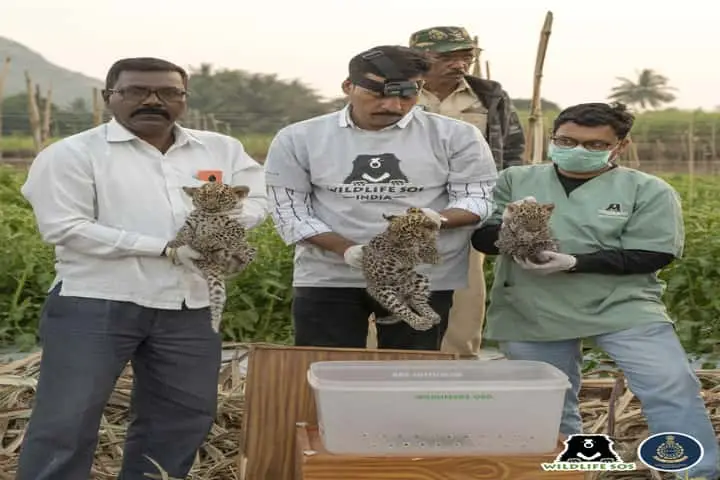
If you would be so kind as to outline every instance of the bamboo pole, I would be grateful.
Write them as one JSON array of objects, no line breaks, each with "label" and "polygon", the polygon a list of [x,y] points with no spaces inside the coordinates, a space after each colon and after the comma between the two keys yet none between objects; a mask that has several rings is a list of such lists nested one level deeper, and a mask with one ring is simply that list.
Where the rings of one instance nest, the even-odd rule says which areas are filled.
[{"label": "bamboo pole", "polygon": [[486,78],[487,80],[491,80],[490,65],[489,61],[487,61],[485,62],[486,70]]},{"label": "bamboo pole", "polygon": [[35,154],[38,154],[42,148],[41,129],[40,116],[36,96],[36,90],[33,86],[32,80],[27,69],[24,73],[26,82],[26,86],[28,97],[28,103],[29,119],[32,137],[35,150]]},{"label": "bamboo pole", "polygon": [[11,57],[7,56],[4,61],[2,70],[0,70],[0,161],[3,157],[2,141],[3,123],[3,112],[4,90],[5,82],[9,74],[10,67],[11,61]]},{"label": "bamboo pole", "polygon": [[541,85],[544,65],[549,39],[552,31],[553,15],[551,11],[548,11],[541,31],[534,72],[533,93],[530,108],[530,114],[528,120],[528,138],[527,147],[525,153],[526,163],[541,163],[543,159],[544,149],[544,131],[541,104]]},{"label": "bamboo pole", "polygon": [[482,78],[482,73],[480,64],[481,62],[481,56],[482,50],[479,46],[479,41],[478,36],[473,36],[474,52],[474,60],[473,64],[472,75],[479,78]]}]

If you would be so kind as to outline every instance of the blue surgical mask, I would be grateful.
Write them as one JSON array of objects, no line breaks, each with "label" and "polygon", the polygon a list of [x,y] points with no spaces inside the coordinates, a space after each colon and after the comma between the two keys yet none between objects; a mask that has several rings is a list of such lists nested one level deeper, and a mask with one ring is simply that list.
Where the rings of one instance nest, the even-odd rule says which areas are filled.
[{"label": "blue surgical mask", "polygon": [[551,143],[548,149],[548,157],[561,169],[569,172],[584,173],[596,171],[603,169],[609,162],[612,150],[600,151],[590,151],[579,145],[573,148],[560,148]]}]

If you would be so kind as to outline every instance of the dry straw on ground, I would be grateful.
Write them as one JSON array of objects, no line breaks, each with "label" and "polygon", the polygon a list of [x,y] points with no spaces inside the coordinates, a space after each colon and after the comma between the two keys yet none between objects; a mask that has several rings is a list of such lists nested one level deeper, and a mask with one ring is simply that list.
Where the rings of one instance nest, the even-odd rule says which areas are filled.
[{"label": "dry straw on ground", "polygon": [[[244,381],[240,367],[240,358],[238,354],[222,369],[219,389],[219,401],[218,416],[207,441],[202,448],[189,478],[193,480],[234,480],[239,478],[236,465],[243,407],[243,389]],[[0,480],[14,480],[19,449],[30,412],[34,389],[37,381],[40,355],[34,354],[23,359],[0,366]],[[93,468],[92,478],[98,480],[108,480],[116,477],[122,459],[122,446],[127,418],[132,380],[132,374],[129,367],[120,379],[103,416],[100,433],[100,439]],[[627,461],[634,461],[637,444],[647,435],[647,426],[636,399],[625,388],[617,389],[615,413],[614,437],[618,440],[620,454]],[[582,405],[585,428],[588,433],[608,433],[608,401],[597,398],[584,398]],[[720,432],[720,371],[702,371],[699,375],[705,387],[704,396],[716,430]],[[598,479],[635,480],[664,478],[654,474],[637,471],[623,474],[615,473],[599,475]],[[160,474],[155,478],[164,478]]]}]

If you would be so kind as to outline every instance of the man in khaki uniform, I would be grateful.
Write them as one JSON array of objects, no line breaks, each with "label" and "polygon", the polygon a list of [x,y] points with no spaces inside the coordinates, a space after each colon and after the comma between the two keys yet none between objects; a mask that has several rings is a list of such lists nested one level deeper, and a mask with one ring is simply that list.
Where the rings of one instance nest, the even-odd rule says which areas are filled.
[{"label": "man in khaki uniform", "polygon": [[[478,127],[483,133],[491,148],[498,170],[514,165],[521,165],[526,143],[523,130],[510,98],[498,82],[482,79],[468,74],[475,55],[475,45],[465,28],[453,26],[441,26],[421,30],[412,34],[409,47],[427,52],[434,60],[433,67],[425,79],[425,84],[417,102],[426,110],[466,121]],[[479,355],[484,321],[486,288],[483,269],[484,255],[470,248],[469,285],[467,289],[455,291],[454,304],[450,314],[449,325],[443,343],[443,351],[460,354],[464,357],[473,357]]]}]

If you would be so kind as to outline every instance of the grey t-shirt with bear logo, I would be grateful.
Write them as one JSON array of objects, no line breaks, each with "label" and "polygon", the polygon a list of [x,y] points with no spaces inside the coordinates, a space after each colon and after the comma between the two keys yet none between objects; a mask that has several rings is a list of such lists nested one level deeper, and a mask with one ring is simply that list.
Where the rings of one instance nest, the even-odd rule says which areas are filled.
[{"label": "grey t-shirt with bear logo", "polygon": [[[287,244],[296,244],[293,286],[365,288],[362,272],[347,265],[341,256],[301,240],[330,230],[357,243],[365,243],[387,227],[382,214],[399,214],[409,207],[427,207],[439,211],[449,208],[462,208],[479,215],[484,221],[493,211],[491,195],[498,174],[488,145],[477,128],[468,123],[415,108],[394,125],[379,131],[362,130],[354,126],[347,107],[339,111],[296,123],[281,129],[271,143],[265,164],[269,199],[275,202],[270,208],[277,230]],[[440,265],[420,267],[431,276],[433,290],[452,290],[466,288],[467,281],[469,237],[476,226],[441,230],[439,245],[442,261]]]}]

